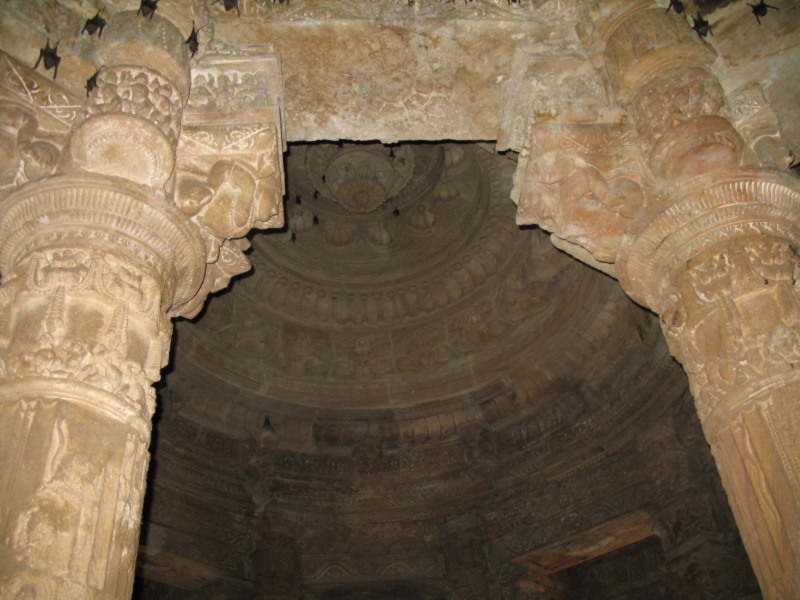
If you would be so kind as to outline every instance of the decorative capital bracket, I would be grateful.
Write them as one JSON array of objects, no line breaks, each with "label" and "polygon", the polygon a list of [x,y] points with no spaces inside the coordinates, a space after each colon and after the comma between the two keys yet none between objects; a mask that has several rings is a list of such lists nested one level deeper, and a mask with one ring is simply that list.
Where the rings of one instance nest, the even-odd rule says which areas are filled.
[{"label": "decorative capital bracket", "polygon": [[274,52],[255,54],[246,50],[212,46],[193,73],[192,90],[183,118],[182,134],[178,145],[175,178],[175,201],[182,211],[198,227],[206,245],[206,276],[198,292],[191,301],[174,309],[169,315],[191,318],[199,313],[208,294],[225,288],[232,277],[249,270],[251,265],[243,253],[249,246],[246,235],[253,228],[263,229],[282,226],[284,221],[282,198],[284,191],[284,176],[282,154],[285,150],[283,88],[280,55]]},{"label": "decorative capital bracket", "polygon": [[635,129],[629,125],[606,124],[594,125],[537,125],[532,127],[525,147],[520,156],[512,198],[518,203],[517,224],[537,224],[571,245],[576,245],[591,253],[593,260],[610,265],[615,261],[617,249],[626,229],[645,204],[647,187],[652,183],[639,151]]}]

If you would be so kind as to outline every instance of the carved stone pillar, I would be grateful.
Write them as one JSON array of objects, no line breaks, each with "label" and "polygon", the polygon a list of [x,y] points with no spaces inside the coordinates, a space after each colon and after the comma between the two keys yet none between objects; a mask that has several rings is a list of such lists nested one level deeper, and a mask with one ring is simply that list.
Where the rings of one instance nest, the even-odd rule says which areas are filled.
[{"label": "carved stone pillar", "polygon": [[735,517],[765,598],[794,598],[800,590],[800,456],[796,442],[800,413],[796,399],[800,393],[800,300],[796,283],[800,277],[800,259],[795,251],[800,241],[800,186],[788,177],[764,172],[706,176],[681,187],[655,211],[638,221],[629,231],[616,265],[622,285],[631,296],[661,315],[662,328],[673,354],[685,366],[701,421]]},{"label": "carved stone pillar", "polygon": [[745,142],[732,123],[722,88],[707,68],[715,54],[679,18],[655,9],[635,13],[618,26],[610,36],[604,53],[621,104],[630,104],[642,155],[657,183],[653,188],[657,194],[628,228],[616,257],[616,269],[623,287],[633,298],[658,312],[671,352],[685,366],[704,431],[713,453],[739,529],[766,599],[793,598],[800,592],[800,453],[794,440],[800,420],[796,398],[800,390],[795,365],[800,358],[800,300],[795,284],[800,265],[797,254],[800,219],[800,188],[795,180],[774,172],[746,169],[754,154],[745,157]]},{"label": "carved stone pillar", "polygon": [[[798,256],[800,225],[800,187],[797,180],[773,168],[787,165],[785,148],[776,147],[766,109],[744,112],[728,99],[710,69],[716,53],[691,30],[685,20],[660,8],[648,9],[646,3],[612,3],[606,5],[585,42],[596,66],[606,73],[620,105],[628,109],[632,124],[534,125],[520,159],[513,197],[519,202],[518,223],[537,223],[554,232],[554,243],[579,258],[618,277],[626,293],[661,316],[663,329],[673,354],[685,366],[707,440],[711,446],[739,528],[766,599],[795,598],[800,592],[800,452],[794,440],[800,421],[796,398],[800,390],[796,368],[800,355]],[[745,89],[749,103],[759,105],[758,94]],[[732,116],[743,127],[744,137],[731,120]]]},{"label": "carved stone pillar", "polygon": [[152,387],[168,357],[171,325],[163,309],[194,291],[202,279],[203,249],[198,234],[174,206],[125,181],[86,174],[64,175],[23,187],[4,201],[0,215],[2,286],[0,290],[2,313],[0,408],[2,501],[0,524],[2,531],[0,595],[13,598],[22,593],[44,598],[69,597],[129,597],[131,588],[148,457],[150,422],[156,400]]},{"label": "carved stone pillar", "polygon": [[[208,292],[225,286],[231,275],[250,268],[240,249],[248,229],[281,222],[282,171],[280,165],[282,142],[279,108],[271,106],[270,123],[260,120],[244,167],[236,155],[213,170],[200,193],[175,183],[176,153],[189,86],[187,52],[181,32],[166,19],[146,20],[132,13],[118,13],[110,22],[100,53],[105,67],[98,76],[98,87],[84,103],[83,117],[67,141],[55,175],[40,179],[24,176],[0,203],[0,480],[0,598],[128,598],[132,588],[155,396],[152,386],[168,359],[172,316],[198,312]],[[265,85],[282,90],[279,65]],[[205,125],[218,129],[223,117],[208,113]],[[210,156],[217,133],[204,136]],[[236,269],[226,268],[231,256]]]}]

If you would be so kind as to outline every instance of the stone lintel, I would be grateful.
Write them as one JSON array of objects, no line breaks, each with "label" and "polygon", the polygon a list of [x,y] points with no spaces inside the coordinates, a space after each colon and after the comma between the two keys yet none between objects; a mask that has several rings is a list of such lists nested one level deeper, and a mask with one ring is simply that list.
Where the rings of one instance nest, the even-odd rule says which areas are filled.
[{"label": "stone lintel", "polygon": [[[342,139],[393,142],[401,140],[496,140],[498,135],[504,83],[511,73],[516,44],[538,42],[551,33],[554,24],[548,21],[498,20],[443,20],[433,19],[399,20],[337,19],[324,20],[264,21],[244,18],[240,20],[222,20],[215,26],[215,38],[229,44],[258,44],[268,39],[283,59],[286,87],[287,141],[337,140]],[[569,24],[556,24],[565,29]]]}]

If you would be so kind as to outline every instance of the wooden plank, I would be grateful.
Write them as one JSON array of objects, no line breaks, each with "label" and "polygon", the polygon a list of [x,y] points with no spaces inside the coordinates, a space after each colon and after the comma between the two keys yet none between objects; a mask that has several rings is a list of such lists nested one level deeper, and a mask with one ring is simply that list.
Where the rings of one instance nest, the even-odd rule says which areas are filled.
[{"label": "wooden plank", "polygon": [[511,561],[524,566],[538,574],[547,575],[561,571],[642,540],[655,534],[653,521],[646,511],[640,510],[623,516],[550,545],[525,554]]}]

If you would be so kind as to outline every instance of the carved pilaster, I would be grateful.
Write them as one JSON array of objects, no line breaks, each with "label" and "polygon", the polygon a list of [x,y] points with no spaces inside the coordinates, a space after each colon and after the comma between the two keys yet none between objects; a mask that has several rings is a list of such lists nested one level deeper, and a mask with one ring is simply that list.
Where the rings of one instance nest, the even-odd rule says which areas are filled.
[{"label": "carved pilaster", "polygon": [[254,556],[254,565],[256,573],[258,600],[274,600],[278,599],[295,600],[303,597],[302,549],[291,535],[278,529],[272,527],[265,530],[263,538],[258,544]]},{"label": "carved pilaster", "polygon": [[479,525],[471,514],[444,525],[442,535],[446,578],[449,598],[456,600],[469,600],[483,598],[487,598],[489,594],[489,571],[487,563],[486,552],[483,542]]}]

